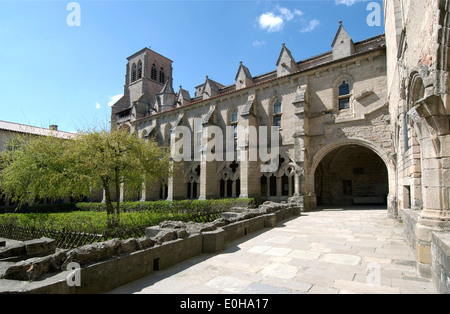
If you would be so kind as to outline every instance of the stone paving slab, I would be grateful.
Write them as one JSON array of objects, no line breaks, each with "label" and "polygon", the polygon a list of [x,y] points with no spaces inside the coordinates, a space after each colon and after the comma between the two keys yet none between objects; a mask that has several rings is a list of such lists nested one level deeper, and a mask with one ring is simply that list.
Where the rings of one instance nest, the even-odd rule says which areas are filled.
[{"label": "stone paving slab", "polygon": [[416,261],[413,250],[408,246],[403,235],[403,226],[395,220],[388,219],[386,210],[367,209],[327,210],[305,213],[301,216],[285,221],[270,229],[265,229],[248,235],[229,244],[224,251],[218,254],[203,254],[169,268],[113,290],[109,293],[216,294],[221,293],[252,294],[291,294],[300,293],[323,294],[349,293],[366,294],[385,294],[436,293],[430,281],[419,277],[416,272]]}]

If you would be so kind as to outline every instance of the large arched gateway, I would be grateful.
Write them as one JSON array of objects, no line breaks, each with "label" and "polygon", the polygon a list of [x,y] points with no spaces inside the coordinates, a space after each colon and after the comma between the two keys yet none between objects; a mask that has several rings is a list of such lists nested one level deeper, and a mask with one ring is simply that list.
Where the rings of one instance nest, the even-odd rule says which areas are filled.
[{"label": "large arched gateway", "polygon": [[388,171],[382,159],[370,149],[359,145],[346,145],[334,149],[324,156],[316,168],[314,175],[314,187],[318,205],[346,206],[350,205],[371,204],[387,204],[387,197],[389,192],[388,179]]},{"label": "large arched gateway", "polygon": [[327,145],[315,153],[312,159],[311,170],[307,184],[314,193],[317,205],[336,206],[342,206],[372,204],[386,205],[389,212],[396,209],[390,208],[389,197],[395,189],[395,170],[387,152],[383,149],[367,141],[358,139],[345,139]]}]

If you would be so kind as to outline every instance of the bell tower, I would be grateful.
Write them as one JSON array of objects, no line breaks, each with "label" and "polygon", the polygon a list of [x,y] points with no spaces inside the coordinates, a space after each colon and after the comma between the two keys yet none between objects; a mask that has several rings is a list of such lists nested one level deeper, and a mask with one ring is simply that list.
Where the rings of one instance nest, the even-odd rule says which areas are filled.
[{"label": "bell tower", "polygon": [[161,107],[158,100],[158,96],[164,90],[172,90],[172,65],[173,61],[155,52],[148,48],[145,48],[137,52],[127,58],[124,92],[124,96],[112,106],[112,113],[111,122],[113,127],[118,124],[130,122],[153,113],[161,111]]}]

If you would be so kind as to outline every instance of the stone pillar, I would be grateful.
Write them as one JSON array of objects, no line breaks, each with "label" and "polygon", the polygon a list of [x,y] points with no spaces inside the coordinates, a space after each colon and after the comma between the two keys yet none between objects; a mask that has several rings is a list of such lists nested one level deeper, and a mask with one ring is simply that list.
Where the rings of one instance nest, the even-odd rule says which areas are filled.
[{"label": "stone pillar", "polygon": [[420,219],[416,225],[418,272],[421,276],[431,278],[431,263],[432,261],[431,250],[432,231],[446,231],[450,230],[450,164],[450,140],[449,121],[448,117],[442,113],[442,101],[439,96],[432,95],[422,99],[419,105],[411,109],[407,114],[415,121],[415,126],[420,136],[420,146],[422,157],[422,189],[423,209],[420,215]]},{"label": "stone pillar", "polygon": [[292,176],[290,176],[292,175],[288,176],[288,195],[289,197],[293,196],[292,193],[292,184],[293,184],[292,180]]},{"label": "stone pillar", "polygon": [[260,179],[258,175],[257,176],[258,171],[258,167],[257,162],[245,160],[240,162],[240,179],[241,185],[239,198],[258,197],[260,194]]},{"label": "stone pillar", "polygon": [[218,185],[216,181],[216,160],[208,161],[208,157],[207,155],[208,151],[205,147],[209,140],[208,135],[208,125],[204,123],[202,131],[202,149],[201,153],[200,174],[200,194],[199,199],[203,200],[211,198],[214,198],[218,196],[217,189]]},{"label": "stone pillar", "polygon": [[168,179],[168,187],[167,200],[171,201],[173,200],[184,199],[186,196],[186,186],[184,178],[183,167],[183,162],[172,162],[173,171],[174,171],[173,175]]},{"label": "stone pillar", "polygon": [[296,170],[294,176],[294,183],[295,185],[294,196],[300,196],[300,172]]},{"label": "stone pillar", "polygon": [[[238,124],[238,139],[236,156],[239,161],[241,187],[240,188],[240,198],[256,197],[260,197],[260,181],[257,151],[256,148],[258,145],[256,137],[251,135],[252,129],[256,131],[257,120],[251,110],[241,113]],[[254,99],[254,96],[249,96],[249,99]],[[244,129],[244,134],[239,133],[243,131]]]},{"label": "stone pillar", "polygon": [[281,177],[276,177],[277,187],[276,193],[277,195],[275,196],[280,197],[282,196],[282,182]]}]

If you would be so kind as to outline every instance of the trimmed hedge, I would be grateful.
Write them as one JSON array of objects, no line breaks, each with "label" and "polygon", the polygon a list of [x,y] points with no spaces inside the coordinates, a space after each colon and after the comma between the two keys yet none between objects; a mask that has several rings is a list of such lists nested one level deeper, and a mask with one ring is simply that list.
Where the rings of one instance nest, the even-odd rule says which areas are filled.
[{"label": "trimmed hedge", "polygon": [[[213,208],[220,211],[225,209],[226,210],[233,207],[253,207],[255,204],[253,198],[238,198],[234,199],[193,200],[165,201],[149,201],[121,202],[121,212],[140,211],[138,210],[164,211],[203,210],[212,210]],[[99,212],[106,211],[106,207],[104,203],[81,202],[76,203],[57,203],[49,204],[23,205],[20,207],[16,207],[12,206],[0,208],[0,214],[9,213],[57,213],[77,211],[92,211]],[[113,206],[115,207],[116,202],[113,202]]]},{"label": "trimmed hedge", "polygon": [[[147,201],[143,202],[139,201],[135,202],[125,202],[121,203],[120,208],[121,212],[143,211],[162,212],[205,212],[216,211],[220,212],[225,211],[233,207],[254,207],[254,200],[250,198],[237,198],[235,199],[188,200],[172,201]],[[105,204],[101,203],[77,203],[76,206],[77,210],[86,211],[93,211],[97,212],[106,210]]]}]

